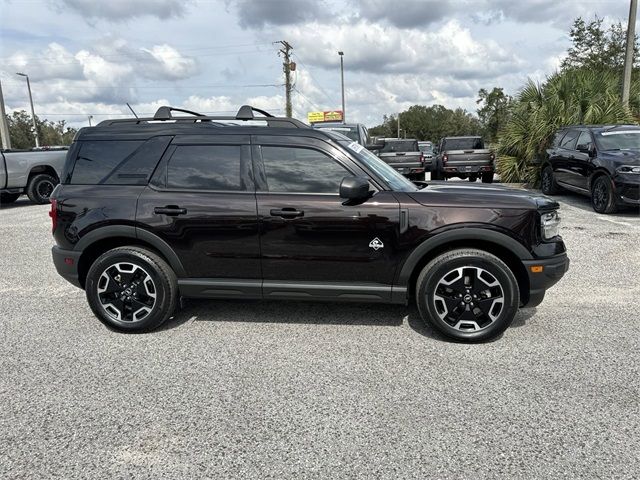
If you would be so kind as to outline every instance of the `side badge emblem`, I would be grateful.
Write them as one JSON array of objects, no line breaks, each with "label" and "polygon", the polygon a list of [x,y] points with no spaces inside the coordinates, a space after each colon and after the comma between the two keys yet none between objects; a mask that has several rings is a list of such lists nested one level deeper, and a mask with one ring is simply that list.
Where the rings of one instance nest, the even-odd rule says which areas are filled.
[{"label": "side badge emblem", "polygon": [[380,239],[376,237],[369,243],[369,247],[374,249],[376,251],[382,248],[384,248],[384,245]]}]

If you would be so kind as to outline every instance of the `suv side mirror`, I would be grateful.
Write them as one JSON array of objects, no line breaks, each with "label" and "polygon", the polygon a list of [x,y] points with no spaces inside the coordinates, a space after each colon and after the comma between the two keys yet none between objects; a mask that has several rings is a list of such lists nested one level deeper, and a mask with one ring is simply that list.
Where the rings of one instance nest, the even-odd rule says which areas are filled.
[{"label": "suv side mirror", "polygon": [[593,150],[590,144],[578,144],[576,148],[577,151],[591,155],[593,152]]},{"label": "suv side mirror", "polygon": [[340,197],[349,200],[361,200],[369,197],[370,186],[368,180],[363,177],[348,176],[350,177],[344,177],[340,185],[339,193]]}]

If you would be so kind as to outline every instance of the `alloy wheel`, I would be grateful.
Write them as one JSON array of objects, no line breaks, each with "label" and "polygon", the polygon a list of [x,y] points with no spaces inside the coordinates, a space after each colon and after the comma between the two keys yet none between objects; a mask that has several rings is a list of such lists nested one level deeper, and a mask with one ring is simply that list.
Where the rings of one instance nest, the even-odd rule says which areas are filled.
[{"label": "alloy wheel", "polygon": [[120,262],[112,265],[105,269],[97,283],[97,291],[100,304],[105,313],[113,319],[122,322],[132,323],[141,321],[149,315],[156,304],[157,290],[154,281],[145,269],[132,263]]},{"label": "alloy wheel", "polygon": [[38,194],[41,198],[46,199],[50,197],[55,187],[53,183],[49,181],[45,180],[42,181],[37,184],[36,189],[36,190]]},{"label": "alloy wheel", "polygon": [[608,194],[607,187],[603,181],[598,181],[595,186],[593,190],[593,201],[595,209],[598,211],[604,210],[606,208],[608,201]]},{"label": "alloy wheel", "polygon": [[495,276],[485,269],[478,267],[461,267],[452,270],[441,277],[436,286],[434,298],[435,309],[440,319],[454,329],[465,332],[475,332],[485,329],[498,319],[504,308],[505,304],[504,289]]}]

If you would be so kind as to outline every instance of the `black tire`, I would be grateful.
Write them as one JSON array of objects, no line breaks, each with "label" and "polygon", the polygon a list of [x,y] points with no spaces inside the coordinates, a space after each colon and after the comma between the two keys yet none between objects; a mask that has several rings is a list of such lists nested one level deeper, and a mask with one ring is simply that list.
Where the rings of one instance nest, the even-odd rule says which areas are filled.
[{"label": "black tire", "polygon": [[[496,337],[509,327],[519,307],[520,298],[517,280],[508,266],[497,257],[483,250],[471,249],[458,249],[441,254],[426,265],[421,272],[416,283],[416,302],[423,321],[447,337],[463,342],[477,342],[489,340]],[[448,281],[449,285],[443,284]]]},{"label": "black tire", "polygon": [[104,253],[92,264],[87,275],[85,289],[88,302],[93,312],[102,323],[118,331],[136,333],[149,331],[157,328],[169,319],[176,308],[178,296],[178,291],[176,275],[168,264],[156,254],[141,247],[129,246],[112,249]]},{"label": "black tire", "polygon": [[33,203],[40,204],[45,204],[50,203],[49,197],[58,183],[57,179],[51,175],[47,174],[38,174],[31,178],[27,186],[26,192],[28,197]]},{"label": "black tire", "polygon": [[10,204],[15,202],[21,195],[20,193],[0,193],[0,204]]},{"label": "black tire", "polygon": [[542,192],[546,195],[554,195],[560,192],[561,188],[556,182],[552,167],[550,165],[546,165],[542,171],[541,176],[541,188]]},{"label": "black tire", "polygon": [[439,170],[435,170],[431,172],[431,180],[437,181],[439,180],[443,180],[443,176],[441,172]]},{"label": "black tire", "polygon": [[493,183],[494,172],[485,172],[483,173],[482,174],[482,183]]},{"label": "black tire", "polygon": [[468,179],[470,183],[471,182],[476,182],[477,180],[477,176],[475,175],[470,175]]},{"label": "black tire", "polygon": [[594,210],[598,213],[607,214],[616,213],[618,209],[616,202],[613,185],[611,179],[606,175],[601,175],[592,182],[591,189],[591,203]]}]

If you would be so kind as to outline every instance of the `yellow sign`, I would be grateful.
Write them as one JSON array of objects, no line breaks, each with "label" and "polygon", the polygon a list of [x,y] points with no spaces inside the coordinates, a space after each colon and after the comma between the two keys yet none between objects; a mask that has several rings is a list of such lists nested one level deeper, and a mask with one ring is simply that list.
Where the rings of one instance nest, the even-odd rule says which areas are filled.
[{"label": "yellow sign", "polygon": [[308,112],[308,122],[311,123],[334,122],[343,120],[343,111],[317,111],[315,112]]},{"label": "yellow sign", "polygon": [[309,112],[308,115],[308,122],[311,123],[323,122],[324,120],[324,112]]}]

